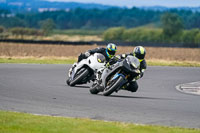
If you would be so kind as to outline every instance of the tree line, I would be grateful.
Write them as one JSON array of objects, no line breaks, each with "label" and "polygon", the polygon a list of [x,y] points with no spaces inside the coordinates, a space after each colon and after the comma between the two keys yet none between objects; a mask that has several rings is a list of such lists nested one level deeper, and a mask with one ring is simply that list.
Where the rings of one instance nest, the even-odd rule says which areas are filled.
[{"label": "tree line", "polygon": [[146,10],[134,7],[130,9],[124,8],[112,8],[104,10],[98,9],[83,9],[79,8],[68,11],[58,11],[48,12],[50,11],[40,13],[40,12],[17,14],[13,16],[7,15],[12,13],[4,10],[0,10],[0,25],[1,25],[7,28],[17,27],[40,28],[40,23],[50,18],[54,24],[56,29],[106,29],[112,27],[118,27],[123,26],[121,27],[131,28],[149,24],[152,23],[156,24],[159,28],[160,24],[160,17],[167,12],[177,14],[183,21],[183,26],[185,29],[200,28],[200,12],[194,12],[187,10],[178,10],[174,9],[166,11],[160,11]]},{"label": "tree line", "polygon": [[[9,16],[10,12],[4,10],[0,10],[0,38],[4,37],[2,33],[7,29],[9,29],[9,32],[16,36],[25,36],[23,35],[40,36],[49,35],[53,29],[93,29],[106,29],[103,35],[104,40],[111,41],[119,41],[157,43],[182,43],[186,46],[196,47],[200,47],[200,13],[190,11],[182,10],[156,11],[149,11],[136,8],[129,9],[113,8],[105,10],[93,9],[79,9],[70,10],[69,12],[63,11],[59,11],[38,13],[34,13],[18,14],[14,16]],[[149,28],[148,24],[155,25],[151,28]]]},{"label": "tree line", "polygon": [[196,28],[187,30],[184,29],[183,21],[179,15],[172,13],[166,13],[162,15],[160,19],[161,23],[161,27],[159,28],[148,28],[144,27],[134,28],[130,28],[128,29],[124,27],[116,27],[107,29],[103,34],[104,40],[111,41],[117,41],[115,40],[121,41],[134,42],[153,43],[173,43],[173,44],[177,43],[181,43],[185,46],[192,47],[200,47],[200,29]]},{"label": "tree line", "polygon": [[9,35],[10,32],[11,34],[12,35],[16,37],[20,36],[23,40],[23,36],[47,36],[52,32],[55,27],[55,26],[54,22],[50,19],[47,19],[43,21],[40,21],[40,29],[33,28],[19,27],[15,27],[7,29],[5,27],[1,26],[0,27],[0,36],[1,40],[3,38],[7,38]]}]

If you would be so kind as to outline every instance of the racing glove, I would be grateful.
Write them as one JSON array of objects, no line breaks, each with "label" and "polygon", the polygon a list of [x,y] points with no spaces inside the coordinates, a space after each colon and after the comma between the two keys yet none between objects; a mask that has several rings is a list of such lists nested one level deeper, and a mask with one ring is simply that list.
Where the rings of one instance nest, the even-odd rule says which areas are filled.
[{"label": "racing glove", "polygon": [[139,72],[141,73],[136,77],[135,76],[134,80],[137,80],[143,77],[144,73],[143,72]]},{"label": "racing glove", "polygon": [[110,62],[106,63],[105,67],[106,65],[106,68],[108,68],[110,67],[110,63],[108,63]]},{"label": "racing glove", "polygon": [[141,71],[138,76],[133,79],[132,81],[135,81],[141,78],[143,74]]},{"label": "racing glove", "polygon": [[141,75],[138,75],[138,76],[133,79],[136,80],[140,79]]},{"label": "racing glove", "polygon": [[90,56],[90,53],[89,52],[85,52],[85,56],[88,57]]}]

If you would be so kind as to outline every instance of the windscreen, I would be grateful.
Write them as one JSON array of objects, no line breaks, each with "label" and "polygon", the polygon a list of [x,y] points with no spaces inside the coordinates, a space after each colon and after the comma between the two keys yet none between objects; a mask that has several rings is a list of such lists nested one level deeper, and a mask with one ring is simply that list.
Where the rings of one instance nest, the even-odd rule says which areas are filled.
[{"label": "windscreen", "polygon": [[140,64],[139,60],[135,57],[133,56],[127,56],[126,58],[129,64],[133,66],[135,68],[139,68]]},{"label": "windscreen", "polygon": [[97,61],[100,63],[104,63],[106,60],[104,56],[105,55],[99,54],[97,56]]}]

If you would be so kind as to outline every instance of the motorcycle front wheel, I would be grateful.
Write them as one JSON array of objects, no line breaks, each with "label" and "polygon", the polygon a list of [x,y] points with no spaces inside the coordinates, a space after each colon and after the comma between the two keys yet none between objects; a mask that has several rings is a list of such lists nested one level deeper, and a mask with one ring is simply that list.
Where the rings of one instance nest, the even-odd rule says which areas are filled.
[{"label": "motorcycle front wheel", "polygon": [[73,80],[71,80],[69,84],[70,86],[74,86],[79,83],[89,74],[89,70],[87,68],[83,68],[79,70],[76,74]]},{"label": "motorcycle front wheel", "polygon": [[110,95],[120,87],[121,87],[121,83],[125,81],[124,80],[123,77],[119,76],[118,78],[111,81],[108,81],[106,88],[104,90],[103,95],[105,96],[109,96]]}]

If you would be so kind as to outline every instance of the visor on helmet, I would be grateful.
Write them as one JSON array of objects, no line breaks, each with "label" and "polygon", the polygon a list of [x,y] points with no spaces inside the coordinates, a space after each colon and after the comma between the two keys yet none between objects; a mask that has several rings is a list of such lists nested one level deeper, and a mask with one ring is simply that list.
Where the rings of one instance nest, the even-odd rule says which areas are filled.
[{"label": "visor on helmet", "polygon": [[136,54],[135,56],[139,59],[144,59],[145,55],[146,54]]},{"label": "visor on helmet", "polygon": [[112,51],[111,49],[111,52],[108,48],[108,54],[111,55],[115,55],[116,51]]}]

